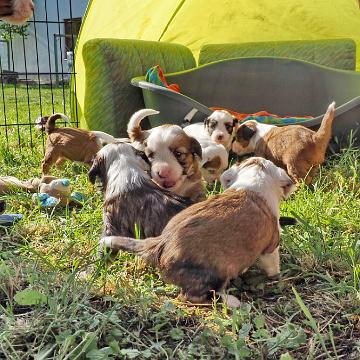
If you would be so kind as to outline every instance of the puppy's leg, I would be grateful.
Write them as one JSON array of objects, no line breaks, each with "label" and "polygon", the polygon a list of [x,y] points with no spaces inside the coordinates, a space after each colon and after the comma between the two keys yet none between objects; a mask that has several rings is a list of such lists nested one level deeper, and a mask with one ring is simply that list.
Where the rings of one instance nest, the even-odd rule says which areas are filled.
[{"label": "puppy's leg", "polygon": [[61,169],[66,160],[65,158],[60,157],[60,159],[59,157],[55,163],[56,168],[60,169],[60,167]]},{"label": "puppy's leg", "polygon": [[280,272],[280,262],[279,247],[278,247],[271,253],[269,253],[261,255],[258,262],[259,263],[259,267],[264,270],[268,277],[273,278],[279,276]]},{"label": "puppy's leg", "polygon": [[240,307],[241,303],[239,299],[232,295],[227,294],[223,292],[220,295],[222,300],[226,305],[229,308],[236,308]]},{"label": "puppy's leg", "polygon": [[44,175],[48,175],[49,173],[50,167],[58,160],[59,156],[58,152],[52,148],[46,150],[45,156],[42,162],[42,174]]},{"label": "puppy's leg", "polygon": [[181,299],[196,303],[208,303],[212,300],[214,292],[217,293],[221,291],[226,285],[228,281],[215,271],[204,266],[196,264],[186,260],[184,261],[178,261],[172,264],[171,268],[163,269],[162,274],[165,279],[178,285],[182,290],[180,296]]}]

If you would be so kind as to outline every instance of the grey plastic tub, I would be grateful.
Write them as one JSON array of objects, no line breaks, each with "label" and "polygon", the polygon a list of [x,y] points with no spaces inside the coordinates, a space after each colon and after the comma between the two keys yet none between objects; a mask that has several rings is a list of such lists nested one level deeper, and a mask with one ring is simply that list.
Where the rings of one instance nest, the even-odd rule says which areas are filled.
[{"label": "grey plastic tub", "polygon": [[258,57],[254,58],[240,58],[220,61],[201,66],[190,70],[166,75],[168,83],[179,83],[182,95],[173,91],[144,81],[144,77],[133,78],[131,84],[142,89],[145,106],[160,111],[159,115],[151,116],[149,120],[153,127],[165,123],[183,124],[186,118],[191,118],[191,122],[201,121],[212,112],[208,107],[219,106],[243,113],[252,113],[264,110],[282,116],[302,116],[309,115],[315,117],[300,124],[313,129],[318,128],[324,113],[331,102],[336,100],[336,117],[333,127],[333,135],[337,143],[346,144],[351,132],[356,140],[356,144],[360,146],[360,73],[330,68],[303,61],[292,59],[268,57]]}]

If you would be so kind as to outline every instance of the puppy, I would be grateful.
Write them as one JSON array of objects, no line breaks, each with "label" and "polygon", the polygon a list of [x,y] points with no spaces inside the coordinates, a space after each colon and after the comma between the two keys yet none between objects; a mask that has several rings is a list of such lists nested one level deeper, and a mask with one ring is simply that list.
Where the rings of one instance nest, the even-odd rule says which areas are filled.
[{"label": "puppy", "polygon": [[[242,166],[243,163],[237,163],[228,169],[221,175],[220,180],[222,186],[225,191],[228,189],[237,189],[239,186],[239,182],[243,181],[244,179],[240,177]],[[297,224],[297,220],[295,218],[291,217],[284,216],[280,216],[279,218],[279,222],[280,226],[295,225]],[[255,180],[254,183],[256,183]]]},{"label": "puppy", "polygon": [[200,201],[205,199],[204,187],[198,159],[201,159],[202,155],[201,146],[197,140],[187,135],[182,128],[176,125],[163,125],[147,130],[143,130],[140,125],[143,118],[150,115],[158,114],[158,111],[150,109],[144,109],[135,113],[129,121],[127,131],[131,141],[142,145],[144,151],[150,162],[151,168],[151,177],[159,186],[184,197],[188,198],[194,202]]},{"label": "puppy", "polygon": [[[269,277],[279,274],[279,205],[281,200],[287,198],[293,189],[293,183],[284,170],[277,167],[270,161],[260,158],[250,158],[241,165],[238,174],[238,181],[234,182],[234,188],[189,207],[171,219],[160,236],[149,238],[141,242],[127,237],[106,237],[101,240],[101,246],[115,251],[124,250],[137,254],[149,263],[158,267],[165,281],[173,283],[181,287],[182,295],[187,300],[197,303],[211,300],[213,290],[220,293],[231,279],[235,278],[259,259],[260,265]],[[228,305],[239,305],[239,301],[233,297],[227,297]]]},{"label": "puppy", "polygon": [[211,139],[214,143],[223,145],[228,151],[230,150],[234,135],[234,131],[237,123],[237,119],[231,115],[228,111],[224,110],[215,110],[209,117],[204,120],[205,129]]},{"label": "puppy", "polygon": [[263,157],[270,160],[287,171],[291,178],[298,183],[300,180],[305,179],[305,184],[310,184],[318,167],[324,162],[326,149],[331,137],[331,132],[335,111],[335,101],[329,105],[329,106],[319,129],[315,132],[303,126],[297,125],[290,125],[282,127],[278,127],[271,125],[261,124],[255,121],[248,121],[238,127],[232,147],[233,152],[239,155],[250,153]]},{"label": "puppy", "polygon": [[204,178],[208,185],[212,185],[220,176],[227,167],[228,165],[228,159],[229,155],[226,149],[223,144],[218,144],[212,141],[210,136],[206,130],[203,123],[194,123],[183,128],[186,134],[195,138],[199,143],[202,149],[202,159],[200,163],[201,167],[201,171]]},{"label": "puppy", "polygon": [[115,235],[135,237],[135,226],[137,224],[141,238],[158,236],[171,218],[191,204],[191,202],[156,185],[145,171],[151,170],[144,154],[128,144],[124,143],[108,144],[99,151],[88,174],[90,181],[95,184],[95,178],[99,178],[103,186],[105,200],[103,208],[104,231],[103,236]]},{"label": "puppy", "polygon": [[56,120],[61,118],[65,120],[68,120],[65,115],[57,113],[50,116],[45,124],[45,130],[48,135],[46,146],[45,156],[42,162],[42,171],[43,175],[49,174],[50,167],[55,163],[58,168],[63,164],[65,160],[69,160],[78,162],[82,162],[90,165],[93,158],[100,149],[107,143],[113,142],[116,140],[111,135],[97,131],[89,131],[81,129],[68,127],[62,128],[55,128],[55,124]]},{"label": "puppy", "polygon": [[15,25],[21,25],[33,15],[34,5],[32,0],[0,0],[0,19]]}]

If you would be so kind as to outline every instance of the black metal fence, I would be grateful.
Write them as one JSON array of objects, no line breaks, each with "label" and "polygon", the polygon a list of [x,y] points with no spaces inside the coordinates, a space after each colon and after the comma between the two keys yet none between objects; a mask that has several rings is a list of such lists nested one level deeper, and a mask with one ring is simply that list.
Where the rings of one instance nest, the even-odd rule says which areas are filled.
[{"label": "black metal fence", "polygon": [[78,126],[76,101],[71,101],[71,96],[76,97],[76,70],[74,64],[74,49],[81,22],[85,12],[88,0],[35,0],[34,17],[21,27],[10,26],[0,21],[0,143],[10,147],[16,146],[21,150],[25,145],[34,148],[44,147],[44,140],[42,132],[35,129],[36,118],[60,112],[72,117],[73,126]]}]

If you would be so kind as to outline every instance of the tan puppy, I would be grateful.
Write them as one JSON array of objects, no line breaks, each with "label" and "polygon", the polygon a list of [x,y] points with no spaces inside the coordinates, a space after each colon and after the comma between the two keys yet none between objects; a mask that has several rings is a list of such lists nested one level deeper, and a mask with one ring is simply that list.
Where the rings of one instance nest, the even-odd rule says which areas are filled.
[{"label": "tan puppy", "polygon": [[103,145],[115,141],[115,140],[111,135],[97,131],[89,131],[81,129],[68,127],[62,128],[55,128],[55,124],[56,120],[61,118],[67,121],[68,120],[66,116],[58,113],[50,116],[45,125],[45,130],[48,135],[45,156],[42,162],[42,171],[43,175],[48,175],[51,166],[55,163],[58,168],[67,160],[86,163],[86,164],[90,165],[93,158]]},{"label": "tan puppy", "polygon": [[335,102],[329,105],[320,127],[317,132],[300,125],[292,125],[281,127],[259,123],[255,121],[248,121],[238,127],[235,140],[232,146],[232,151],[239,155],[248,153],[252,153],[270,160],[275,164],[285,169],[293,180],[297,182],[305,178],[306,184],[310,184],[317,169],[324,162],[326,149],[331,137],[331,132],[335,111]]},{"label": "tan puppy", "polygon": [[32,16],[34,8],[33,0],[0,0],[0,19],[10,23],[18,25],[22,24]]},{"label": "tan puppy", "polygon": [[131,141],[142,145],[146,155],[150,161],[151,169],[151,177],[159,186],[195,202],[205,199],[204,186],[200,169],[199,160],[202,156],[202,150],[199,142],[195,139],[187,135],[182,128],[176,125],[164,125],[153,128],[149,130],[143,130],[140,125],[143,118],[150,115],[158,114],[158,111],[150,109],[144,109],[135,113],[130,119],[127,130]]},{"label": "tan puppy", "polygon": [[[184,298],[196,303],[207,301],[211,299],[213,291],[220,292],[225,288],[230,279],[235,278],[255,263],[258,258],[263,256],[262,265],[269,277],[279,273],[279,254],[277,250],[279,243],[279,202],[290,194],[294,185],[286,172],[267,160],[260,158],[250,158],[239,167],[238,178],[242,180],[237,187],[203,201],[184,210],[171,219],[160,236],[140,241],[125,237],[104,237],[99,245],[114,251],[125,250],[138,254],[149,263],[158,267],[165,281],[173,283],[181,287]],[[227,297],[228,306],[239,305],[239,301],[233,297]]]}]

